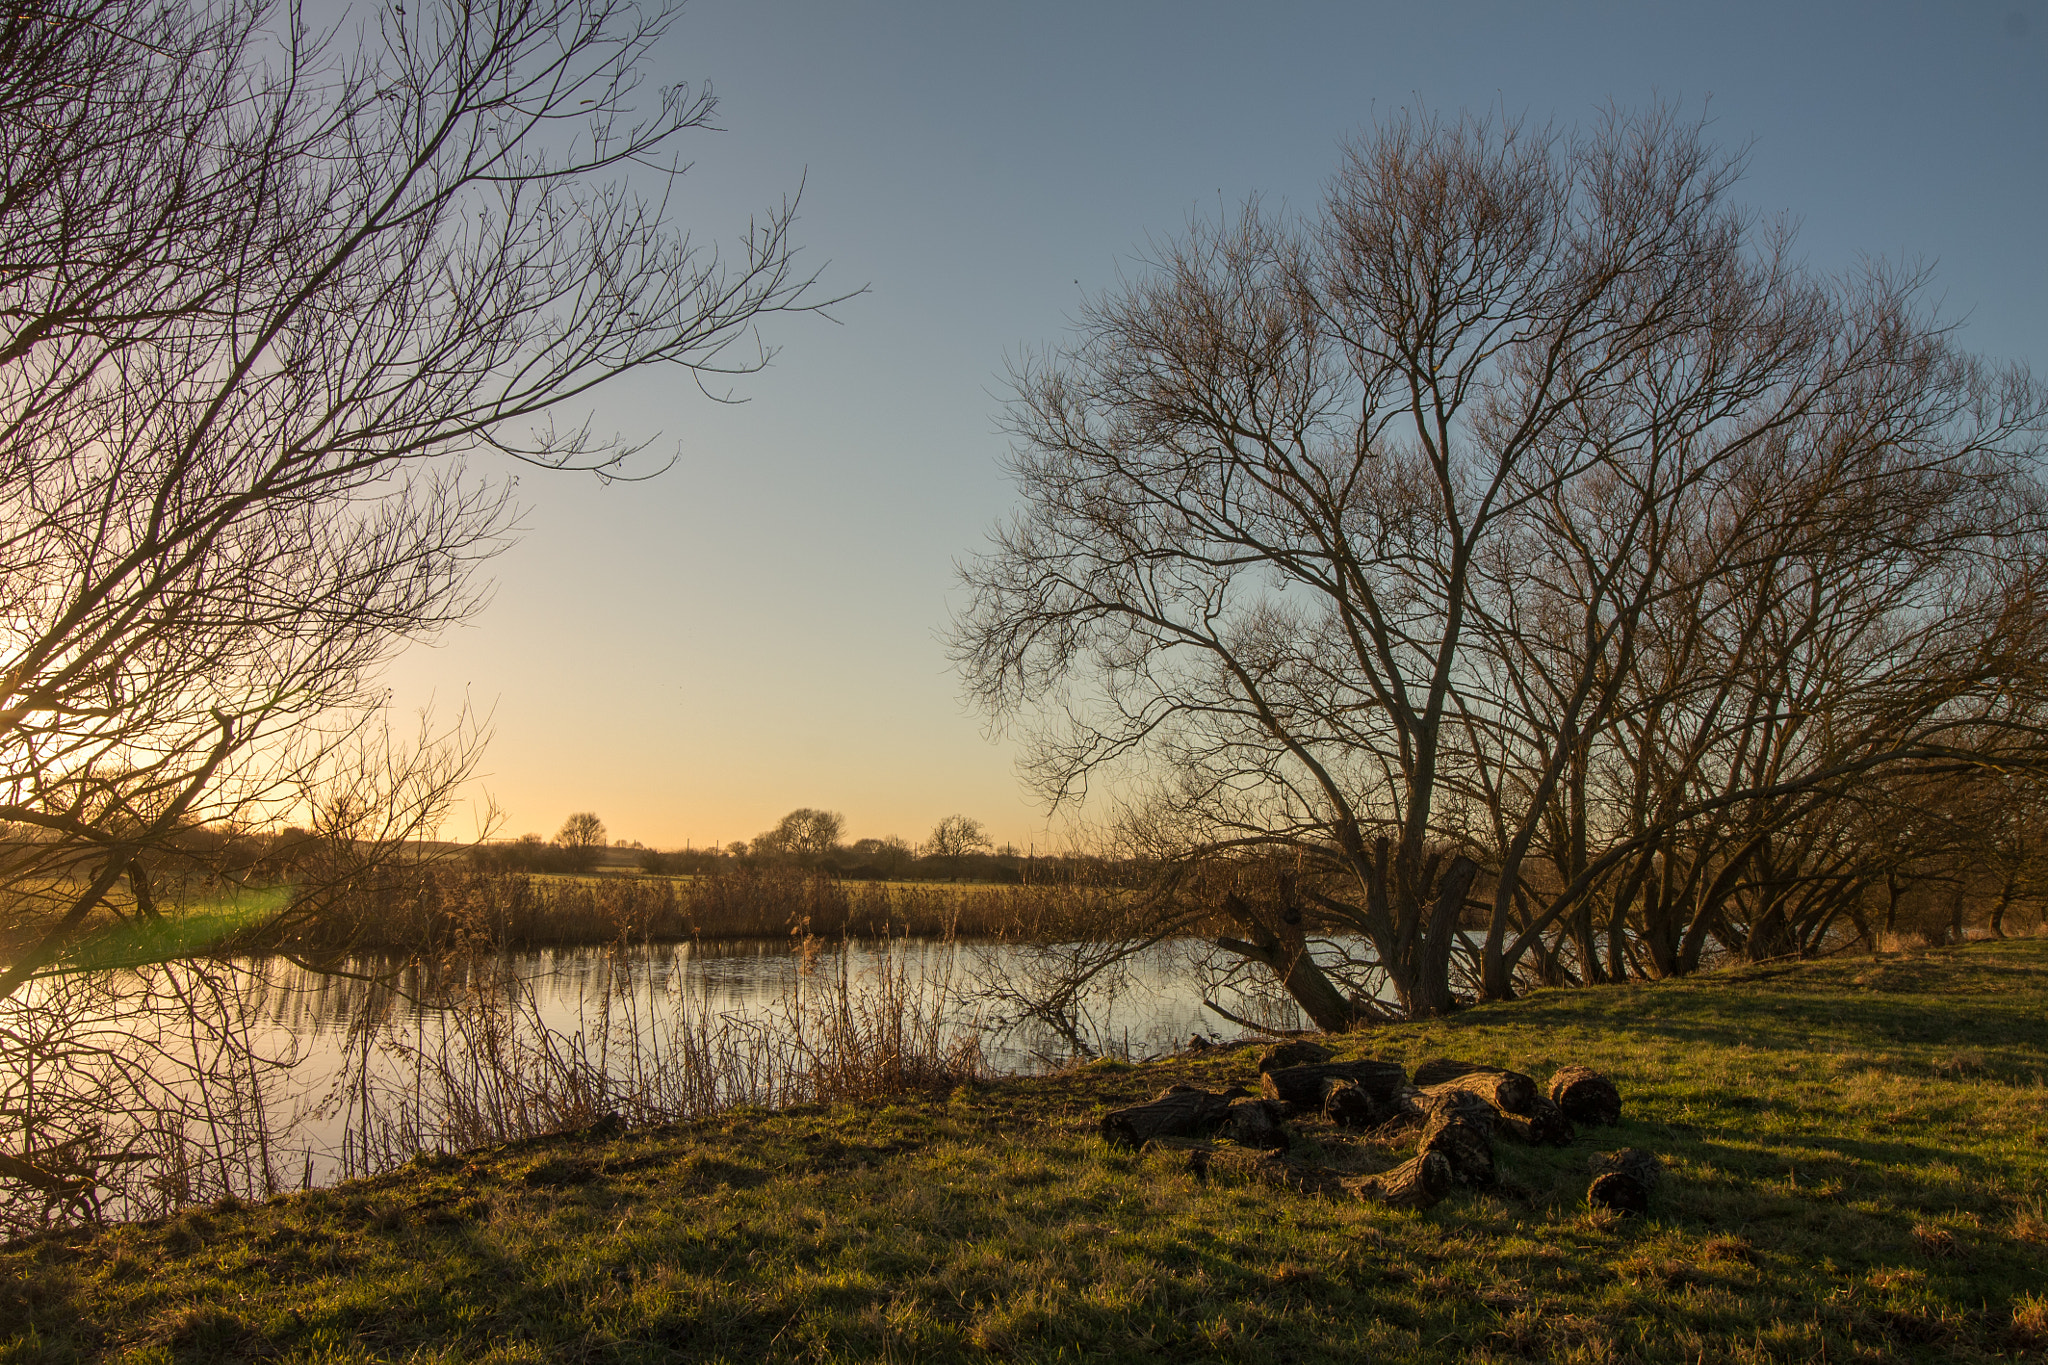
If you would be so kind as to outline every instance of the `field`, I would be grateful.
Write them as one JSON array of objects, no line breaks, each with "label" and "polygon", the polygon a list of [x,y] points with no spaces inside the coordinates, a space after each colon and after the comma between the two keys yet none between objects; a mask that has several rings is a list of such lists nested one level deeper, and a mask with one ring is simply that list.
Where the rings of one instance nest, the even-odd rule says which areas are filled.
[{"label": "field", "polygon": [[[1099,1114],[1181,1080],[1214,1089],[1252,1077],[1256,1051],[1239,1049],[1139,1066],[1100,1064],[1041,1080],[980,1081],[891,1103],[729,1113],[687,1125],[557,1138],[417,1161],[386,1178],[102,1231],[47,1234],[0,1250],[0,1360],[1078,1360],[1082,1359],[1843,1361],[2048,1359],[2048,941],[2036,939],[1919,954],[1764,967],[1657,985],[1559,992],[1348,1040],[1344,1052],[1414,1061],[1440,1055],[1512,1064],[1541,1077],[1568,1060],[1606,1069],[1629,1103],[1619,1130],[1584,1130],[1570,1150],[1500,1147],[1504,1186],[1412,1214],[1219,1174],[1198,1182],[1179,1153],[1117,1153],[1094,1135]],[[1627,1144],[1657,1151],[1668,1175],[1649,1217],[1624,1221],[1584,1205],[1588,1154]],[[1296,1130],[1308,1157],[1355,1170],[1390,1166],[1402,1153],[1303,1119]]]}]

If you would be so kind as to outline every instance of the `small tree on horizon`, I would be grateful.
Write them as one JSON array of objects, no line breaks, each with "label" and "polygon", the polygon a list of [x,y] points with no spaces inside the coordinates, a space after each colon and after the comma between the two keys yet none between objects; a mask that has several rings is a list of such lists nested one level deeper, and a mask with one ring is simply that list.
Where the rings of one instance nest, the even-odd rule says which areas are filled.
[{"label": "small tree on horizon", "polygon": [[950,866],[953,880],[958,880],[961,861],[970,853],[987,851],[994,846],[980,821],[961,814],[955,814],[942,818],[935,827],[926,848],[926,857],[945,860]]},{"label": "small tree on horizon", "polygon": [[787,855],[802,858],[823,857],[838,848],[845,825],[844,814],[813,808],[799,808],[784,816],[775,829],[754,840],[753,851],[758,855]]},{"label": "small tree on horizon", "polygon": [[605,825],[593,811],[572,813],[565,821],[554,841],[571,855],[572,864],[577,871],[587,871],[596,864],[598,852],[607,846]]}]

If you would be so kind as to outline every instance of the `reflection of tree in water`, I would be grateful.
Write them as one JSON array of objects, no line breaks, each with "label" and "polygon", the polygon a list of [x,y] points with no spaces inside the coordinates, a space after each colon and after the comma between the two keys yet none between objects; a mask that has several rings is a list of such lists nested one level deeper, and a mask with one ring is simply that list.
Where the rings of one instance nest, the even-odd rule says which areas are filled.
[{"label": "reflection of tree in water", "polygon": [[283,1081],[296,1056],[292,1033],[252,1030],[251,996],[260,993],[261,973],[242,963],[190,962],[128,970],[46,976],[0,1005],[0,1105],[18,1145],[0,1157],[0,1231],[17,1233],[61,1222],[159,1216],[185,1205],[228,1197],[261,1197],[299,1179],[273,1129]]},{"label": "reflection of tree in water", "polygon": [[[415,960],[362,956],[310,972],[279,956],[47,978],[0,1010],[0,1105],[28,1119],[36,1142],[0,1174],[0,1236],[61,1222],[160,1216],[186,1204],[271,1193],[392,1168],[421,1151],[457,1150],[619,1119],[634,1125],[700,1116],[734,1105],[873,1098],[936,1086],[988,1068],[1026,1071],[1085,1055],[1132,1055],[1168,1048],[1204,1021],[1185,943],[1169,940],[1140,955],[1118,954],[1115,979],[1090,977],[1070,999],[1072,1021],[1002,1014],[984,988],[997,975],[1017,986],[1067,970],[1086,946],[896,941],[668,945]],[[1224,995],[1233,1008],[1255,1009],[1243,996]]]}]

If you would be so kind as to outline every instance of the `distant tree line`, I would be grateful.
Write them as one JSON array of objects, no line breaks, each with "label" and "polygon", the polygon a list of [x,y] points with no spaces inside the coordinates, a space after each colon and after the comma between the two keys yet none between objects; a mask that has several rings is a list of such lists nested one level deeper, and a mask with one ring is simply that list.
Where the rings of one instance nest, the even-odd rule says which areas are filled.
[{"label": "distant tree line", "polygon": [[551,841],[533,832],[510,841],[479,845],[469,855],[477,866],[487,871],[556,874],[588,873],[603,864],[653,875],[710,875],[741,870],[798,868],[843,880],[958,881],[1016,885],[1041,880],[1084,881],[1094,884],[1134,881],[1143,875],[1133,862],[1104,855],[1070,851],[1051,855],[996,846],[979,820],[958,813],[940,819],[924,842],[915,845],[898,836],[845,840],[845,817],[841,813],[806,807],[789,812],[771,829],[753,838],[717,847],[661,850],[621,844],[607,849],[604,823],[592,812],[573,814]]}]

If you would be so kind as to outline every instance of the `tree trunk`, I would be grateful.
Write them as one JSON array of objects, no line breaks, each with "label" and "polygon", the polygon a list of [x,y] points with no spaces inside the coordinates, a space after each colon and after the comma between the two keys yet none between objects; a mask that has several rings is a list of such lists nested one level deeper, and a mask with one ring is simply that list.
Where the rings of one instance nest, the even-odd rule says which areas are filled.
[{"label": "tree trunk", "polygon": [[1364,1022],[1309,952],[1299,908],[1292,901],[1291,891],[1284,890],[1276,927],[1268,925],[1235,891],[1225,894],[1221,907],[1224,913],[1245,926],[1252,936],[1249,941],[1227,936],[1217,938],[1215,946],[1266,966],[1317,1028],[1327,1033],[1343,1033]]},{"label": "tree trunk", "polygon": [[1989,917],[1989,929],[1994,938],[2003,939],[2007,937],[2003,927],[2003,920],[2013,899],[2017,881],[2010,873],[2002,880],[2000,895]]},{"label": "tree trunk", "polygon": [[1350,1081],[1333,1079],[1325,1082],[1322,1112],[1337,1127],[1368,1131],[1383,1128],[1391,1124],[1420,1125],[1427,1116],[1420,1103],[1420,1092],[1404,1086],[1391,1096],[1378,1096]]},{"label": "tree trunk", "polygon": [[1450,1012],[1454,1006],[1449,983],[1451,949],[1471,886],[1480,871],[1478,863],[1462,855],[1454,858],[1439,880],[1437,899],[1428,916],[1426,927],[1411,948],[1411,959],[1395,977],[1404,1007],[1411,1018],[1437,1017]]},{"label": "tree trunk", "polygon": [[1269,1046],[1261,1054],[1257,1068],[1261,1074],[1276,1069],[1295,1066],[1321,1064],[1331,1061],[1333,1054],[1330,1048],[1306,1040],[1296,1039]]},{"label": "tree trunk", "polygon": [[151,881],[139,858],[129,861],[126,874],[136,911],[143,918],[153,921],[160,921],[162,917],[155,901]]},{"label": "tree trunk", "polygon": [[1271,1101],[1260,1098],[1245,1097],[1230,1101],[1227,1112],[1218,1130],[1219,1135],[1245,1147],[1269,1150],[1286,1150],[1291,1144],[1290,1135],[1281,1121],[1277,1106]]},{"label": "tree trunk", "polygon": [[1101,1132],[1111,1146],[1137,1148],[1156,1137],[1199,1137],[1213,1132],[1231,1112],[1231,1100],[1223,1095],[1179,1087],[1161,1093],[1151,1101],[1112,1112],[1101,1120]]}]

